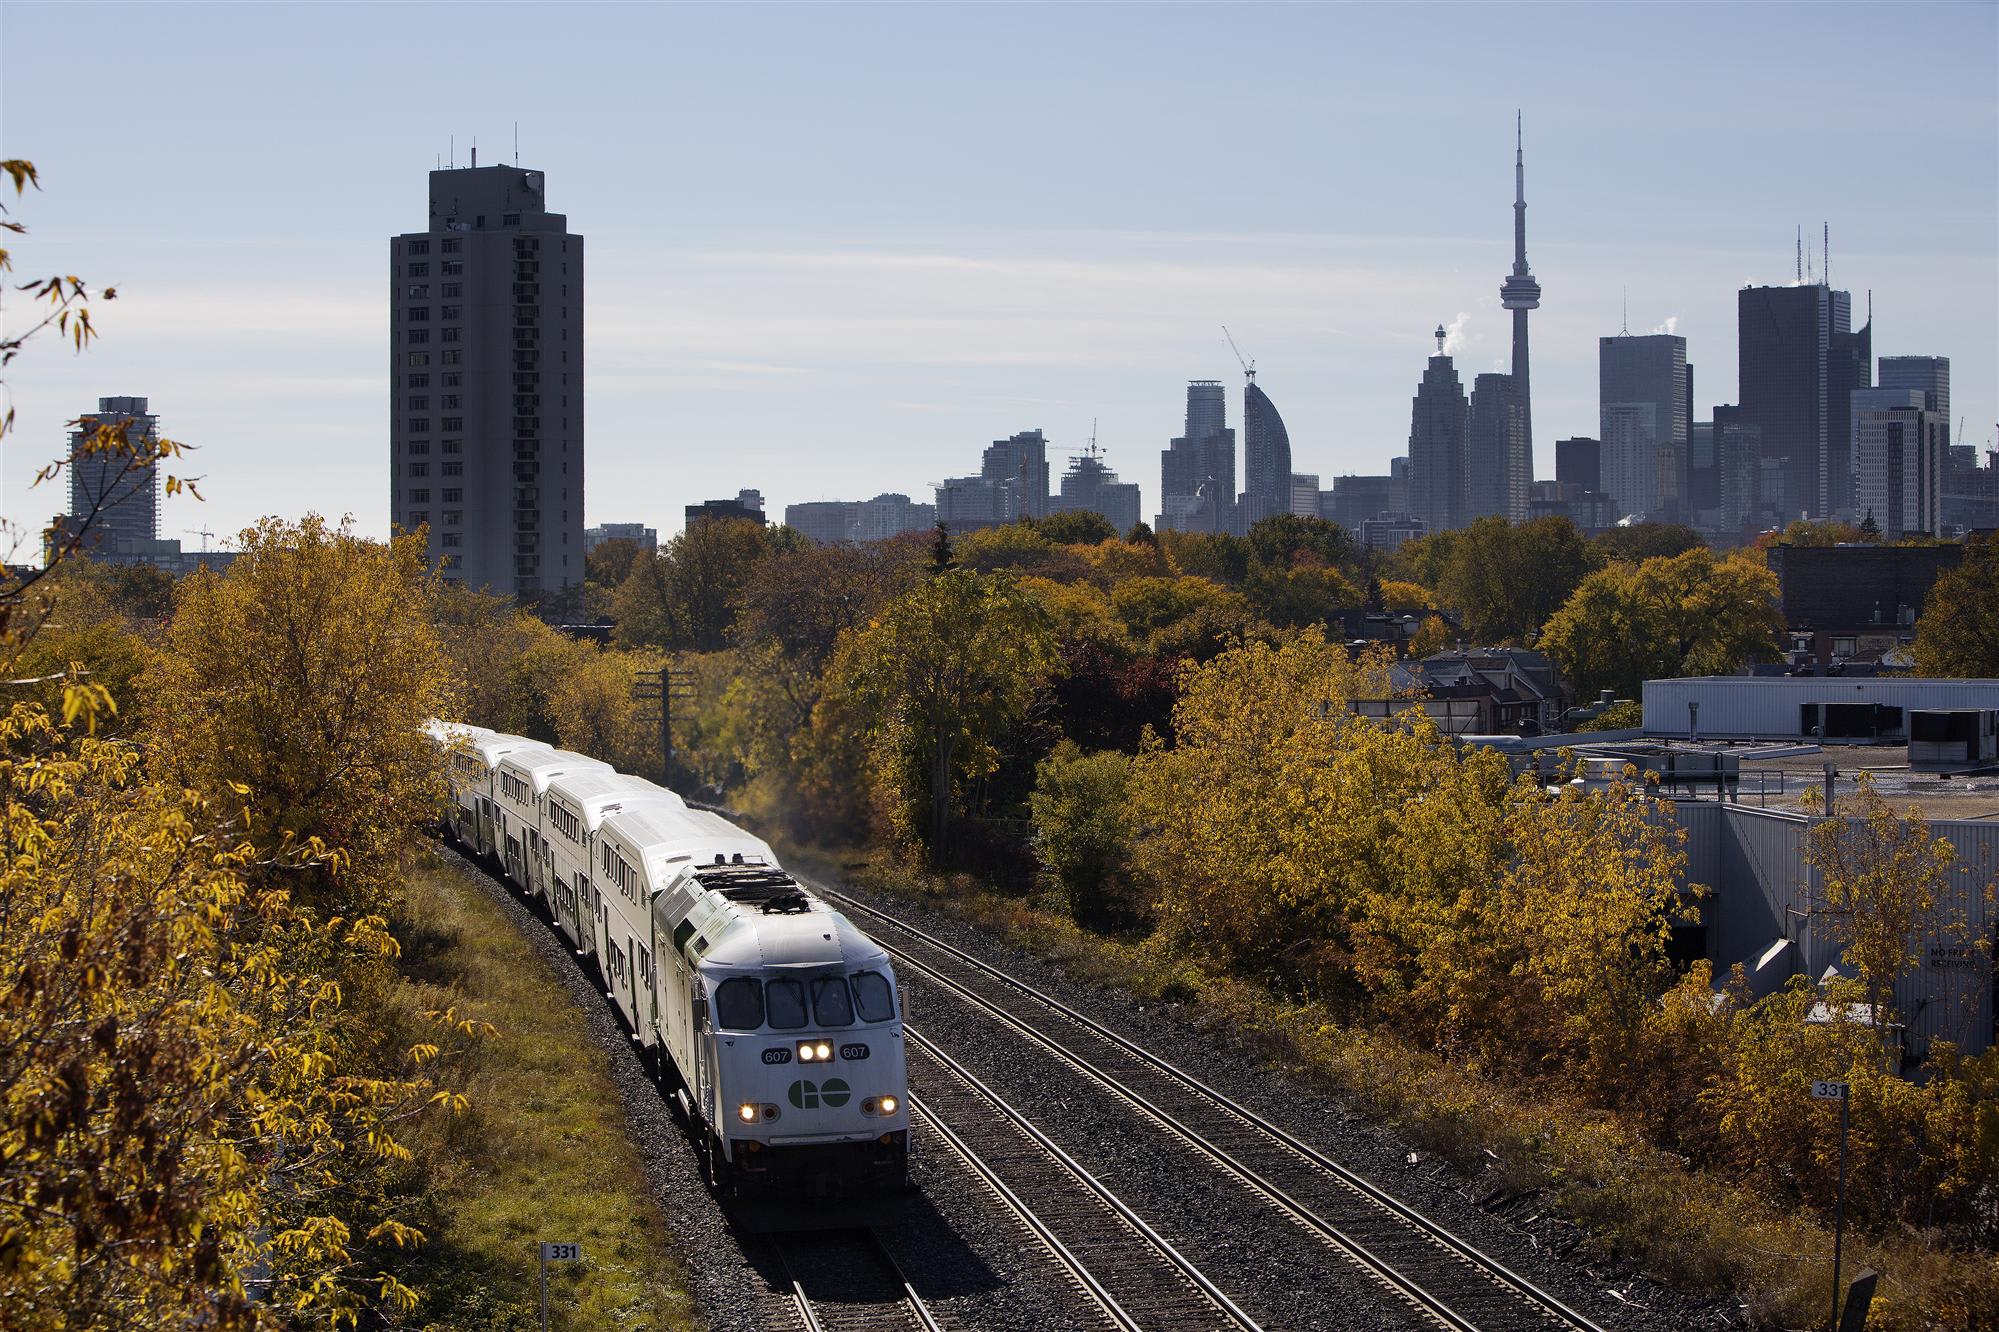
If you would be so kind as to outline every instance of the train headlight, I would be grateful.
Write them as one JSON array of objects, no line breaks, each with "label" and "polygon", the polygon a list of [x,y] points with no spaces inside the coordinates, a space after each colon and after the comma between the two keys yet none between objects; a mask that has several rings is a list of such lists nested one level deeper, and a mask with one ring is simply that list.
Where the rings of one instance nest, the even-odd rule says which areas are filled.
[{"label": "train headlight", "polygon": [[800,1063],[820,1063],[832,1061],[834,1052],[832,1045],[826,1042],[803,1041],[798,1045],[798,1058]]},{"label": "train headlight", "polygon": [[899,1103],[894,1096],[882,1096],[879,1102],[880,1113],[884,1115],[892,1115],[896,1113]]},{"label": "train headlight", "polygon": [[820,1042],[815,1045],[814,1050],[816,1060],[823,1062],[832,1059],[832,1049],[828,1043]]},{"label": "train headlight", "polygon": [[890,1094],[878,1097],[871,1097],[864,1100],[860,1107],[865,1115],[893,1116],[899,1107],[898,1099]]},{"label": "train headlight", "polygon": [[746,1123],[756,1123],[759,1117],[760,1107],[755,1103],[744,1103],[739,1106],[739,1118]]}]

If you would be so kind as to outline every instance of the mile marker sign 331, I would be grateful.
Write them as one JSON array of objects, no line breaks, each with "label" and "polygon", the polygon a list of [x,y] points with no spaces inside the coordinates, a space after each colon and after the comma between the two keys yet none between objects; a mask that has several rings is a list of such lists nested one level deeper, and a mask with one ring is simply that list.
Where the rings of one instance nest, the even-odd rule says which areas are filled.
[{"label": "mile marker sign 331", "polygon": [[1832,1100],[1846,1100],[1848,1092],[1848,1084],[1842,1081],[1816,1080],[1811,1085],[1811,1095],[1813,1099]]},{"label": "mile marker sign 331", "polygon": [[543,1262],[579,1261],[582,1257],[580,1244],[572,1242],[541,1242],[540,1247],[540,1257]]}]

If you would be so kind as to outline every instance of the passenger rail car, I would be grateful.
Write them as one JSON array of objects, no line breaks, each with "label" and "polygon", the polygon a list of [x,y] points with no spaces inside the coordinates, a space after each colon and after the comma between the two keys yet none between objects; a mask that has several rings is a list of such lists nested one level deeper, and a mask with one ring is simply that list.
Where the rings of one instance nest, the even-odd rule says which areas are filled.
[{"label": "passenger rail car", "polygon": [[598,832],[605,817],[626,808],[637,809],[656,804],[679,810],[686,808],[678,794],[643,779],[610,771],[593,770],[559,775],[551,780],[547,789],[544,836],[550,851],[549,870],[550,916],[558,929],[583,958],[598,961],[600,933],[595,926],[601,912],[592,875]]},{"label": "passenger rail car", "polygon": [[581,772],[613,773],[609,764],[572,751],[545,749],[514,751],[501,758],[494,772],[494,803],[498,812],[501,856],[507,875],[526,892],[546,905],[552,899],[548,889],[549,851],[543,828],[546,817],[545,798],[550,781],[557,777]]},{"label": "passenger rail car", "polygon": [[490,855],[501,850],[506,876],[523,892],[549,903],[556,926],[595,968],[650,1071],[675,1102],[696,1137],[707,1177],[721,1193],[899,1187],[906,1181],[909,1124],[900,993],[886,952],[784,871],[768,844],[709,811],[690,809],[674,794],[586,758],[516,737],[435,723],[426,730],[451,753],[454,828],[467,823],[480,837],[459,837]]},{"label": "passenger rail car", "polygon": [[467,726],[464,733],[439,742],[448,749],[447,777],[451,792],[450,828],[457,841],[483,857],[496,857],[500,844],[498,811],[495,802],[495,774],[500,762],[509,754],[531,750],[550,751],[546,743]]}]

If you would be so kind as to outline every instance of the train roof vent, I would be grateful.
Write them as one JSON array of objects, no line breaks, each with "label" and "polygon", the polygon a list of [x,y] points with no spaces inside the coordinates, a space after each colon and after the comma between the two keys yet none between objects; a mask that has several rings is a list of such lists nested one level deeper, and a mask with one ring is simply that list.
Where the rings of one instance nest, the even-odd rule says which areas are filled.
[{"label": "train roof vent", "polygon": [[699,868],[694,872],[704,888],[719,892],[728,900],[756,907],[766,914],[797,914],[809,910],[809,901],[800,885],[786,873],[763,865],[735,864],[719,864]]}]

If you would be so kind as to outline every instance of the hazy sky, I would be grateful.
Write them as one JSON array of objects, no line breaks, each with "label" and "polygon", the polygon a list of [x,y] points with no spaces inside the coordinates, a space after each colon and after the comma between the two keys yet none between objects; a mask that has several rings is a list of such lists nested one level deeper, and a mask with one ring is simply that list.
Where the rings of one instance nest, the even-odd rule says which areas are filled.
[{"label": "hazy sky", "polygon": [[1225,379],[1238,425],[1240,373],[1218,327],[1228,323],[1287,422],[1299,472],[1381,471],[1406,445],[1411,398],[1438,323],[1458,326],[1460,374],[1504,367],[1509,329],[1496,292],[1510,261],[1513,109],[1526,114],[1530,263],[1545,292],[1533,326],[1537,475],[1551,475],[1555,438],[1596,432],[1596,337],[1618,331],[1627,287],[1632,332],[1668,327],[1688,337],[1698,417],[1736,396],[1735,290],[1792,278],[1795,227],[1831,222],[1833,283],[1874,297],[1876,353],[1948,354],[1967,441],[1989,444],[1999,403],[1999,7],[1903,5],[847,6],[0,5],[0,153],[35,160],[45,188],[17,206],[16,276],[68,271],[120,289],[87,356],[43,343],[10,369],[18,426],[0,466],[0,513],[37,525],[67,497],[27,491],[35,467],[61,449],[63,423],[108,394],[148,395],[171,435],[195,445],[208,502],[169,501],[163,536],[316,509],[382,532],[387,520],[387,237],[424,225],[426,176],[455,133],[459,162],[510,159],[548,173],[550,205],[588,238],[588,522],[641,520],[673,531],[687,502],[760,486],[775,517],[788,501],[906,492],[976,469],[984,443],[1027,427],[1047,430],[1055,472],[1096,426],[1110,463],[1158,504],[1158,452],[1179,429],[1186,379]]}]

